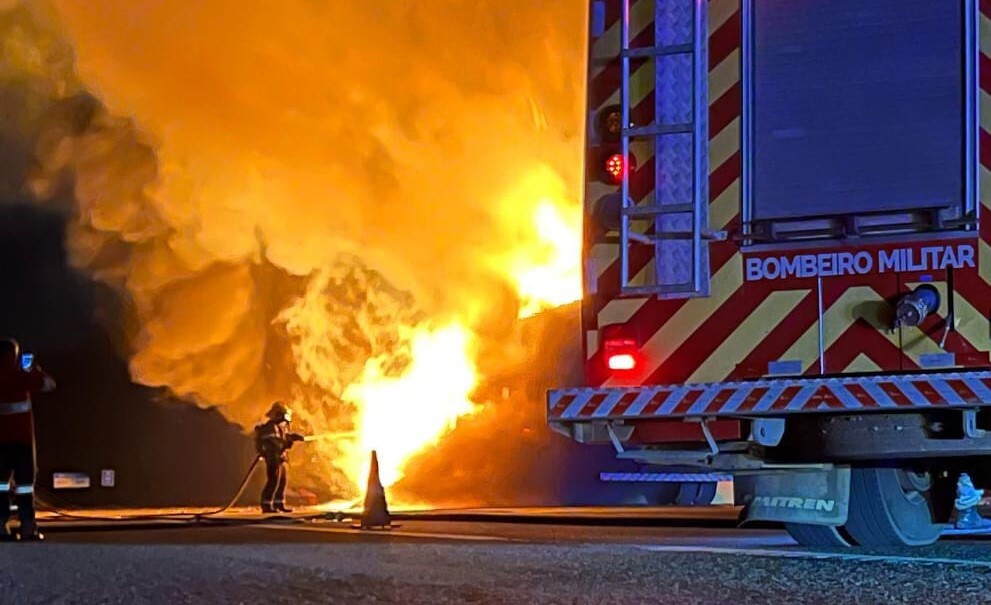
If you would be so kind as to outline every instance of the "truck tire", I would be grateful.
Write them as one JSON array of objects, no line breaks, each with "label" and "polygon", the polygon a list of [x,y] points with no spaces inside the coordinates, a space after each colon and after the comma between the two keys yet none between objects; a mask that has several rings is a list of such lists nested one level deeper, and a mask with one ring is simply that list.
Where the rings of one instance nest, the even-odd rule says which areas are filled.
[{"label": "truck tire", "polygon": [[681,484],[674,482],[662,482],[657,485],[657,489],[655,497],[656,504],[662,506],[667,506],[676,504],[680,489]]},{"label": "truck tire", "polygon": [[811,547],[847,547],[852,546],[851,542],[845,537],[838,527],[816,525],[797,523],[785,523],[785,528],[789,534],[799,545]]},{"label": "truck tire", "polygon": [[705,482],[700,484],[698,495],[696,499],[696,505],[701,506],[707,506],[712,504],[716,496],[718,488],[718,482]]},{"label": "truck tire", "polygon": [[932,486],[927,475],[919,475],[902,469],[890,468],[852,469],[851,476],[849,517],[845,529],[856,543],[864,547],[919,546],[929,545],[937,541],[944,526],[934,522],[926,494]]},{"label": "truck tire", "polygon": [[703,506],[710,505],[713,501],[715,497],[717,489],[717,482],[685,482],[680,484],[675,503],[679,506]]}]

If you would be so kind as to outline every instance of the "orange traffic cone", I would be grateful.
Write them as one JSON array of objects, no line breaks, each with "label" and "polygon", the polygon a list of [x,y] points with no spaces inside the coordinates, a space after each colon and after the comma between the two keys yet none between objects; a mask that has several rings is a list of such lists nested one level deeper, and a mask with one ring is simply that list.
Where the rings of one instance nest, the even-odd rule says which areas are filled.
[{"label": "orange traffic cone", "polygon": [[388,528],[392,526],[385,495],[384,489],[381,483],[379,473],[379,466],[376,451],[371,452],[371,463],[360,527],[363,529]]}]

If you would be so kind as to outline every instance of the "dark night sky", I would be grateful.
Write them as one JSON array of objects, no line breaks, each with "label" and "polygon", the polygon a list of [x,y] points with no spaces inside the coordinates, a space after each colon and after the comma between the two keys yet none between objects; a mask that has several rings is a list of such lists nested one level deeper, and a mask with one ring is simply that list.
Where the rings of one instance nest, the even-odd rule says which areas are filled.
[{"label": "dark night sky", "polygon": [[[114,468],[117,472],[117,488],[107,489],[96,487],[84,492],[58,491],[57,496],[70,502],[131,505],[202,504],[222,502],[232,494],[251,457],[251,442],[217,412],[170,400],[165,392],[131,384],[125,363],[116,352],[109,329],[115,317],[116,297],[67,266],[63,244],[64,218],[28,204],[0,202],[0,334],[15,336],[59,382],[58,393],[37,398],[36,413],[40,475],[38,489],[50,488],[52,470],[88,472],[98,486],[100,468]],[[98,314],[110,323],[97,320]]]}]

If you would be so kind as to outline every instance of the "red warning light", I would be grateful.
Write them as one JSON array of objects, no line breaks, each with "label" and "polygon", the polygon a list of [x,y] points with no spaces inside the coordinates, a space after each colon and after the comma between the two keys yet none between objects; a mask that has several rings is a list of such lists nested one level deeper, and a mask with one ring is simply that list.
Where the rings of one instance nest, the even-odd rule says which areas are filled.
[{"label": "red warning light", "polygon": [[626,325],[616,324],[602,327],[603,353],[606,366],[612,372],[630,372],[637,369],[639,354],[638,342],[630,327]]},{"label": "red warning light", "polygon": [[626,163],[623,156],[620,154],[613,154],[606,159],[605,166],[606,174],[616,183],[620,183],[625,176],[626,168]]},{"label": "red warning light", "polygon": [[607,360],[607,365],[610,370],[617,371],[630,371],[636,369],[636,360],[633,354],[627,353],[611,354]]}]

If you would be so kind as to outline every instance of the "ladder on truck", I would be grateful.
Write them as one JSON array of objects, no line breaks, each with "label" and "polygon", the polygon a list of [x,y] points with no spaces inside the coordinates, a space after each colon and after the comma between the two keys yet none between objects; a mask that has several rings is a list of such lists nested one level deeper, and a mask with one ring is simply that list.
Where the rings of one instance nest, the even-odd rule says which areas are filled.
[{"label": "ladder on truck", "polygon": [[[707,3],[696,0],[639,0],[655,2],[655,45],[631,47],[631,0],[621,0],[621,154],[630,159],[631,143],[636,140],[652,140],[654,146],[655,186],[652,198],[639,203],[630,198],[630,170],[625,170],[622,177],[620,246],[621,266],[621,290],[622,294],[673,297],[707,296],[709,288],[708,240],[725,236],[708,232],[708,130]],[[655,115],[653,124],[631,124],[631,61],[635,58],[655,61]],[[645,245],[654,246],[654,281],[647,284],[632,283],[636,276],[631,275],[631,248]],[[633,221],[653,223],[653,234],[643,233],[632,228]]]}]

